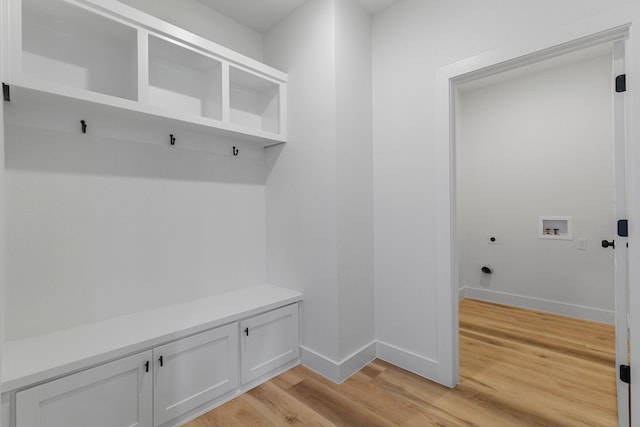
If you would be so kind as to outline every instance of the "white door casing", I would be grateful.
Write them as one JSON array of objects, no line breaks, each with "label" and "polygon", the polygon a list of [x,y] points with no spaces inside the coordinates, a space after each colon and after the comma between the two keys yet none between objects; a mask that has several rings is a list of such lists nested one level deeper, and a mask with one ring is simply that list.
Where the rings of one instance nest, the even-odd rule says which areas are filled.
[{"label": "white door casing", "polygon": [[[621,380],[619,370],[621,365],[629,365],[628,354],[629,331],[628,318],[628,237],[615,236],[615,326],[616,334],[615,343],[616,353],[618,412],[619,427],[625,427],[630,425],[629,403],[630,396],[629,385]],[[625,105],[626,97],[625,92],[618,93],[614,93],[613,105],[615,160],[615,214],[617,219],[627,219],[626,166],[626,112]],[[619,41],[614,44],[613,53],[613,77],[625,74],[625,41]]]},{"label": "white door casing", "polygon": [[[547,58],[602,43],[627,39],[627,50],[633,52],[633,38],[629,36],[632,22],[640,20],[640,8],[635,5],[630,5],[559,30],[517,43],[513,43],[508,47],[457,62],[441,69],[438,74],[437,113],[437,202],[438,207],[436,243],[439,249],[437,278],[439,335],[438,348],[439,382],[452,387],[459,382],[458,302],[458,271],[455,229],[456,217],[455,194],[455,105],[457,84]],[[633,226],[633,217],[640,219],[640,200],[634,193],[636,166],[640,167],[640,150],[634,150],[634,135],[640,135],[640,126],[629,121],[627,128],[627,149],[626,158],[628,167],[627,214],[630,218],[630,238],[639,233]],[[640,290],[635,290],[634,277],[640,278],[640,267],[629,264],[629,303],[631,308],[629,314],[631,337],[635,326],[640,322],[640,316],[633,310],[635,305],[640,309]],[[640,68],[640,59],[633,58],[626,64],[627,75]],[[626,114],[632,118],[635,105],[635,98],[628,98],[626,104]],[[632,370],[632,394],[640,394],[636,371]],[[631,359],[636,360],[640,344],[630,340]],[[631,402],[631,411],[640,413],[640,401]],[[624,408],[625,397],[622,392],[619,408]],[[640,426],[640,419],[636,418],[632,420],[634,427]],[[620,419],[623,426],[626,417],[623,411]],[[622,260],[617,266],[624,265]],[[616,280],[619,284],[625,280]]]}]

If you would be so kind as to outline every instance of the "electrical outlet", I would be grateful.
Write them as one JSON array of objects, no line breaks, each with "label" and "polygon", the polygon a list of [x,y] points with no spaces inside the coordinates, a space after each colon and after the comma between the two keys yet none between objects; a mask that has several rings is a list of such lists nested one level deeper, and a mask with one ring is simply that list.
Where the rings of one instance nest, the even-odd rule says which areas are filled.
[{"label": "electrical outlet", "polygon": [[587,250],[587,239],[585,238],[579,238],[578,240],[577,238],[578,246],[578,250]]}]

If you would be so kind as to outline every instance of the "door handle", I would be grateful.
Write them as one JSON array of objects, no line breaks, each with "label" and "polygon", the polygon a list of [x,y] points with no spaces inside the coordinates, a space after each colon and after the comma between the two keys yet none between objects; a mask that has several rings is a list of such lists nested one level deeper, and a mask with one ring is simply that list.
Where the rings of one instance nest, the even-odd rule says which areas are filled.
[{"label": "door handle", "polygon": [[607,248],[610,247],[613,249],[615,249],[615,242],[614,240],[610,241],[610,242],[606,240],[602,240],[601,244],[603,248]]}]

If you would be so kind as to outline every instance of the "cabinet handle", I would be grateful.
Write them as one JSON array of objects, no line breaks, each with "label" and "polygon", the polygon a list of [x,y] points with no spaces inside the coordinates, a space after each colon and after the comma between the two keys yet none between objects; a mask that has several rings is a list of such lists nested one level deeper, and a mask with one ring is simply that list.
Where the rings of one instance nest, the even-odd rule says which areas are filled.
[{"label": "cabinet handle", "polygon": [[248,335],[249,337],[249,329],[248,327],[244,329],[244,331],[247,337]]},{"label": "cabinet handle", "polygon": [[163,367],[163,356],[160,356],[159,359],[160,366]]},{"label": "cabinet handle", "polygon": [[149,372],[149,366],[150,362],[148,361],[146,361],[145,364],[145,372]]}]

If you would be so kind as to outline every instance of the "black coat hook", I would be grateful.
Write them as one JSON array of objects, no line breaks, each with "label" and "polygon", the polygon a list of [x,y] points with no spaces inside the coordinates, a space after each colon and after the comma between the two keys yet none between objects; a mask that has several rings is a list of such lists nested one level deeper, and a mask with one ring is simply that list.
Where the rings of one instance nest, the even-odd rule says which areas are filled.
[{"label": "black coat hook", "polygon": [[81,130],[83,134],[86,134],[87,130],[87,124],[85,120],[82,120],[80,121],[81,125]]},{"label": "black coat hook", "polygon": [[232,152],[234,156],[238,156],[239,152],[238,147],[237,149],[234,145],[232,151]]},{"label": "black coat hook", "polygon": [[174,146],[176,142],[176,139],[174,135],[172,134],[170,134],[170,145]]}]

